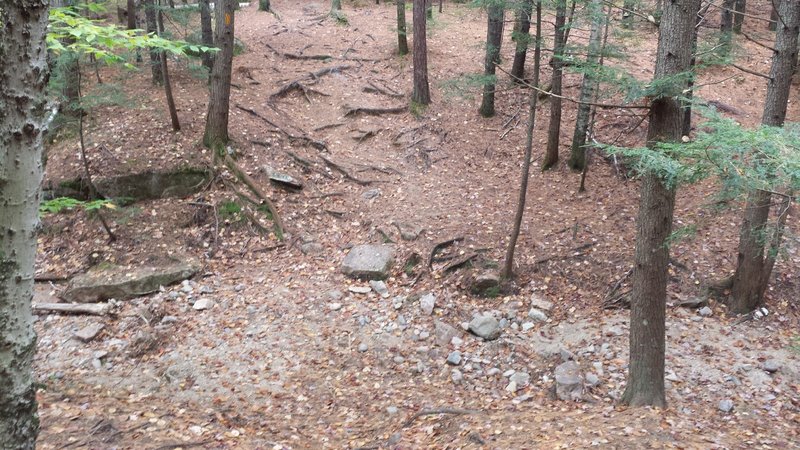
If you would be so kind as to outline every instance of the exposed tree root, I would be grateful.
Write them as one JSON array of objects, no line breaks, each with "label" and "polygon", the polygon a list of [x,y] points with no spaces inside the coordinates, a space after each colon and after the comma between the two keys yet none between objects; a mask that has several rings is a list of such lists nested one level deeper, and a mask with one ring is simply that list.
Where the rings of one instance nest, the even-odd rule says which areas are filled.
[{"label": "exposed tree root", "polygon": [[429,269],[432,268],[432,264],[436,261],[435,258],[436,253],[445,248],[456,243],[464,240],[464,236],[461,236],[449,239],[448,239],[435,244],[432,249],[430,253],[427,265]]},{"label": "exposed tree root", "polygon": [[325,155],[320,155],[320,158],[330,167],[334,170],[342,174],[345,178],[354,182],[360,185],[365,186],[369,185],[374,181],[370,180],[363,180],[356,177],[351,174],[339,164],[324,156]]},{"label": "exposed tree root", "polygon": [[[269,210],[276,229],[276,236],[281,240],[285,229],[282,219],[276,208],[270,199],[262,193],[252,178],[243,171],[232,157],[226,153],[223,159],[225,165],[236,177],[238,179],[249,188],[252,193],[257,197],[259,201],[266,205]],[[251,220],[256,218],[251,217]]]},{"label": "exposed tree root", "polygon": [[290,82],[285,85],[269,96],[270,101],[284,96],[296,90],[306,93],[307,88],[301,83],[304,81],[315,81],[326,75],[343,71],[352,68],[348,65],[340,65],[322,69]]},{"label": "exposed tree root", "polygon": [[273,47],[269,44],[265,44],[267,48],[271,50],[275,53],[288,59],[295,60],[326,60],[333,59],[332,55],[303,55],[302,50],[298,53],[291,53],[283,52],[279,51]]},{"label": "exposed tree root", "polygon": [[369,81],[369,86],[363,88],[363,92],[378,94],[388,96],[394,98],[404,98],[405,96],[404,94],[395,92],[387,89],[382,88]]},{"label": "exposed tree root", "polygon": [[428,409],[420,411],[411,416],[402,426],[402,428],[408,428],[418,418],[430,415],[439,415],[443,414],[456,415],[484,414],[484,411],[467,409],[443,407],[445,408],[440,408]]},{"label": "exposed tree root", "polygon": [[292,133],[280,126],[263,115],[252,109],[236,104],[235,105],[237,108],[260,119],[276,129],[271,131],[276,131],[281,133],[292,141],[297,141],[321,151],[328,151],[327,143],[317,140],[309,136],[304,132],[299,136]]},{"label": "exposed tree root", "polygon": [[404,105],[404,106],[384,108],[358,107],[347,107],[347,110],[344,115],[346,117],[360,114],[371,115],[392,114],[396,114],[406,112],[408,109],[408,107]]}]

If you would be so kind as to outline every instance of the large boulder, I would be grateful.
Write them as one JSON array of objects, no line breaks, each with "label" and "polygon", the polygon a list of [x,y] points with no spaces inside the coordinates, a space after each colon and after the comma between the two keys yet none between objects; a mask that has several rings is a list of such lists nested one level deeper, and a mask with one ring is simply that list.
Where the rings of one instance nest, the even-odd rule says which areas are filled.
[{"label": "large boulder", "polygon": [[62,296],[64,300],[81,303],[102,301],[113,298],[119,300],[127,299],[147,294],[158,290],[160,286],[164,286],[179,282],[190,277],[199,271],[201,265],[190,257],[170,257],[157,264],[143,265],[138,267],[118,266],[104,264],[94,267],[87,272],[76,276],[72,279]]},{"label": "large boulder", "polygon": [[390,270],[394,261],[394,247],[389,245],[359,245],[352,248],[344,260],[342,266],[342,272],[347,275],[354,278],[372,280],[381,280],[387,278]]}]

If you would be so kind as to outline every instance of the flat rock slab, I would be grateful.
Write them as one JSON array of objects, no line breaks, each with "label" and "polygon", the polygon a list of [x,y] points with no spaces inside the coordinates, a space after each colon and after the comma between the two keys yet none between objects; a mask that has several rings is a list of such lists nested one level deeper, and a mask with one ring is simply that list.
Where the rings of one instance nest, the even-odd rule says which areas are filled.
[{"label": "flat rock slab", "polygon": [[389,245],[359,245],[352,248],[344,260],[342,266],[342,272],[350,277],[371,280],[381,280],[387,278],[390,270],[394,261],[394,247]]},{"label": "flat rock slab", "polygon": [[104,179],[97,181],[97,188],[105,197],[114,198],[132,198],[136,200],[155,199],[170,197],[184,197],[194,194],[207,185],[213,174],[205,169],[186,168],[170,172],[158,172],[152,171]]},{"label": "flat rock slab", "polygon": [[163,263],[132,268],[125,266],[96,266],[85,273],[75,276],[70,282],[62,298],[68,301],[81,303],[96,302],[109,299],[124,300],[147,294],[158,290],[160,286],[165,286],[179,282],[194,275],[201,267],[198,262],[188,257],[171,257]]},{"label": "flat rock slab", "polygon": [[74,336],[81,341],[85,343],[91,341],[97,337],[104,328],[104,325],[100,323],[92,323],[76,332]]}]

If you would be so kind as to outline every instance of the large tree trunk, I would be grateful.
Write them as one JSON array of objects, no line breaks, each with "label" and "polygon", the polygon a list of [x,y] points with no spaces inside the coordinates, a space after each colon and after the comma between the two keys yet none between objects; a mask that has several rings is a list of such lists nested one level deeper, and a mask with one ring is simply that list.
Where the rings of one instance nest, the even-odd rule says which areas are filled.
[{"label": "large tree trunk", "polygon": [[225,156],[225,145],[229,141],[228,126],[234,39],[234,12],[236,5],[236,0],[218,0],[215,4],[216,25],[215,30],[215,46],[221,50],[217,53],[210,76],[209,85],[209,102],[203,143],[213,150],[216,158]]},{"label": "large tree trunk", "polygon": [[530,23],[533,6],[533,0],[523,0],[516,12],[517,16],[516,21],[515,34],[516,46],[514,58],[511,71],[512,80],[516,82],[521,82],[524,78],[524,69],[527,51],[531,38],[529,33],[530,29]]},{"label": "large tree trunk", "polygon": [[[667,186],[658,173],[648,172],[643,175],[636,237],[635,264],[633,272],[630,329],[630,358],[628,380],[621,402],[631,406],[647,405],[661,407],[666,405],[664,386],[666,292],[668,274],[669,252],[667,239],[671,233],[675,198],[674,186]],[[696,13],[700,0],[673,0],[664,4],[661,22],[654,80],[672,77],[687,70],[691,57],[691,42]],[[686,85],[675,85],[669,93],[653,101],[649,114],[648,145],[653,145],[658,142],[680,142],[682,129],[682,108],[678,99]]]},{"label": "large tree trunk", "polygon": [[431,100],[428,81],[427,56],[426,24],[425,11],[425,0],[413,0],[413,33],[414,37],[413,44],[413,84],[412,101],[424,105],[430,104]]},{"label": "large tree trunk", "polygon": [[733,23],[734,11],[736,0],[723,0],[721,13],[719,47],[718,54],[723,57],[729,55],[731,50],[733,29]]},{"label": "large tree trunk", "polygon": [[136,20],[136,0],[127,0],[127,29],[136,29],[137,25]]},{"label": "large tree trunk", "polygon": [[[694,75],[688,80],[688,88],[686,92],[684,104],[684,113],[682,131],[682,136],[690,136],[692,125],[692,105],[694,82]],[[692,47],[692,56],[690,61],[689,70],[694,74],[695,70],[699,28],[708,7],[703,10],[698,10],[695,16],[695,25],[693,31],[692,39],[691,43]]]},{"label": "large tree trunk", "polygon": [[[146,24],[146,31],[149,33],[157,33],[157,13],[154,0],[142,0],[142,4],[145,12]],[[153,84],[159,84],[163,83],[163,77],[159,52],[158,50],[150,50],[150,59],[152,78]]]},{"label": "large tree trunk", "polygon": [[[766,234],[772,196],[767,191],[755,191],[748,195],[741,227],[736,271],[734,275],[730,306],[732,311],[738,313],[750,312],[762,303],[776,255],[774,251],[766,252]],[[775,47],[762,120],[764,126],[784,126],[792,76],[798,56],[798,33],[800,33],[800,2],[783,0],[779,7],[779,14],[782,20],[778,25]],[[780,243],[781,233],[772,244],[776,251]],[[758,166],[758,158],[754,158],[754,164]]]},{"label": "large tree trunk", "polygon": [[[201,34],[202,44],[207,47],[214,47],[214,43],[210,4],[209,0],[199,0],[201,24]],[[211,52],[204,52],[202,56],[203,66],[205,66],[210,72],[213,66],[215,54]]]},{"label": "large tree trunk", "polygon": [[584,74],[581,87],[580,102],[578,109],[575,128],[571,145],[571,153],[568,163],[572,169],[583,171],[586,164],[586,152],[587,132],[590,120],[592,107],[591,103],[594,99],[597,86],[593,70],[600,60],[602,35],[605,18],[603,14],[601,0],[592,0],[589,6],[589,13],[592,18],[592,25],[590,35],[586,65],[588,69]]},{"label": "large tree trunk", "polygon": [[487,80],[484,83],[482,102],[479,111],[482,117],[492,117],[495,113],[495,94],[496,82],[494,78],[496,71],[496,64],[499,64],[502,40],[504,13],[504,8],[502,4],[492,3],[487,7],[487,36],[484,74]]},{"label": "large tree trunk", "polygon": [[552,70],[551,87],[550,91],[552,94],[549,99],[550,103],[550,119],[548,131],[548,139],[544,159],[542,165],[542,170],[547,170],[557,163],[559,156],[558,148],[560,139],[560,130],[562,110],[562,100],[560,97],[562,93],[563,67],[563,56],[565,45],[565,36],[566,10],[567,4],[566,0],[558,0],[556,4],[555,32],[554,37],[554,51],[551,63]]},{"label": "large tree trunk", "polygon": [[32,364],[36,347],[31,308],[39,215],[40,188],[43,172],[42,159],[43,139],[50,113],[45,92],[49,75],[46,42],[49,4],[47,0],[5,0],[0,9],[0,237],[0,345],[0,446],[9,449],[34,449],[39,428]]},{"label": "large tree trunk", "polygon": [[733,31],[736,33],[741,33],[742,26],[744,18],[744,14],[746,11],[746,0],[735,0],[735,11],[733,19]]},{"label": "large tree trunk", "polygon": [[402,56],[408,54],[409,51],[407,37],[407,30],[405,14],[405,0],[396,0],[397,16],[397,26],[398,48],[398,54]]},{"label": "large tree trunk", "polygon": [[[503,268],[502,277],[509,280],[513,275],[514,256],[516,244],[519,236],[525,207],[530,168],[530,163],[532,155],[533,135],[535,123],[538,92],[531,88],[529,103],[529,118],[527,126],[526,143],[520,184],[520,188],[512,231],[510,235]],[[534,53],[533,86],[538,86],[539,80],[541,53],[541,41],[537,38],[534,45]],[[536,2],[536,36],[541,36],[541,0]]]}]

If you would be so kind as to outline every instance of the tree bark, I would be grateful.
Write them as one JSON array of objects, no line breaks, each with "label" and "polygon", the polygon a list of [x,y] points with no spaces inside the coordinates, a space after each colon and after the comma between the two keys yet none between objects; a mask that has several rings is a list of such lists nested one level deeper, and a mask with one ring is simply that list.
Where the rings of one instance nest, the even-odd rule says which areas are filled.
[{"label": "tree bark", "polygon": [[[146,25],[146,31],[149,33],[157,33],[157,12],[154,0],[142,0],[142,4],[145,11]],[[163,83],[163,74],[161,69],[160,52],[157,50],[150,50],[150,59],[152,78],[153,84],[159,84]]]},{"label": "tree bark", "polygon": [[31,307],[33,293],[34,271],[41,195],[43,138],[51,112],[47,105],[46,88],[49,75],[46,42],[49,4],[47,0],[6,0],[0,9],[0,237],[0,356],[0,446],[9,449],[34,449],[39,428],[32,364],[36,346]]},{"label": "tree bark", "polygon": [[[214,47],[214,43],[210,4],[209,0],[199,0],[201,24],[201,36],[202,44],[207,47]],[[202,59],[203,64],[210,72],[213,66],[215,54],[214,53],[208,52],[203,52]]]},{"label": "tree bark", "polygon": [[[752,311],[763,302],[763,296],[769,281],[782,231],[778,228],[777,243],[771,243],[775,250],[770,252],[765,251],[767,244],[766,234],[772,196],[769,192],[759,190],[749,193],[746,203],[741,227],[736,270],[734,275],[730,306],[732,311],[738,313],[746,313]],[[777,127],[784,125],[792,77],[798,57],[798,33],[800,33],[800,1],[781,1],[779,8],[779,14],[782,19],[778,25],[775,48],[762,119],[762,125]],[[753,164],[758,165],[758,158],[754,157]]]},{"label": "tree bark", "polygon": [[[173,131],[179,131],[181,129],[172,90],[171,82],[169,77],[168,62],[166,51],[160,51],[160,60],[164,85],[165,95],[172,125]],[[164,28],[163,21],[163,14],[159,9],[157,16],[157,23],[159,35],[163,35]]]},{"label": "tree bark", "polygon": [[270,12],[271,10],[270,0],[259,0],[259,10],[262,11]]},{"label": "tree bark", "polygon": [[402,56],[408,54],[409,52],[407,37],[407,30],[405,14],[405,0],[396,0],[397,14],[397,26],[398,48],[398,54]]},{"label": "tree bark", "polygon": [[516,48],[511,71],[512,81],[517,82],[524,80],[524,70],[527,51],[531,38],[530,33],[530,23],[533,6],[533,0],[523,0],[516,13],[517,17],[515,31]]},{"label": "tree bark", "polygon": [[778,8],[780,0],[774,0],[772,3],[770,21],[768,24],[768,29],[771,31],[777,31],[777,24],[779,19],[778,14]]},{"label": "tree bark", "polygon": [[424,105],[430,104],[431,100],[428,80],[427,57],[426,25],[425,10],[425,0],[413,0],[413,32],[414,36],[413,45],[413,84],[412,101]]},{"label": "tree bark", "polygon": [[698,36],[699,28],[703,18],[701,14],[701,10],[697,10],[695,17],[695,25],[693,31],[691,44],[692,46],[692,55],[689,66],[689,70],[693,74],[688,83],[688,88],[685,95],[686,99],[684,102],[684,113],[682,131],[682,136],[690,136],[692,125],[692,105],[694,82],[694,77],[696,62],[696,57],[698,41]]},{"label": "tree bark", "polygon": [[571,145],[571,152],[568,164],[574,170],[584,171],[586,163],[586,152],[587,132],[590,120],[592,107],[589,103],[593,102],[598,84],[594,76],[593,70],[600,60],[602,35],[605,18],[603,14],[601,0],[592,0],[588,7],[592,22],[586,63],[587,69],[584,73],[581,87],[580,102],[578,108],[575,128]]},{"label": "tree bark", "polygon": [[550,119],[548,131],[548,139],[544,159],[542,165],[542,170],[546,170],[554,166],[557,162],[559,158],[559,152],[560,130],[562,110],[562,99],[559,97],[562,93],[563,67],[563,56],[565,45],[565,36],[566,10],[567,4],[566,0],[558,0],[556,4],[556,11],[554,41],[554,51],[551,63],[552,70],[551,87],[550,91],[553,95],[549,97],[550,107]]},{"label": "tree bark", "polygon": [[209,102],[203,144],[212,149],[216,158],[224,156],[225,146],[229,140],[228,127],[234,36],[234,20],[235,0],[218,0],[215,4],[216,25],[215,30],[215,44],[220,50],[217,54],[210,76],[209,85]]},{"label": "tree bark", "polygon": [[331,5],[331,11],[340,11],[342,7],[341,4],[341,0],[332,0]]},{"label": "tree bark", "polygon": [[[675,187],[666,185],[658,173],[648,172],[643,175],[636,237],[635,264],[633,273],[630,328],[630,359],[627,385],[620,402],[632,406],[649,406],[664,407],[666,403],[664,387],[666,293],[669,257],[668,238],[671,233],[675,199]],[[664,4],[661,22],[654,80],[671,77],[687,70],[691,57],[691,42],[696,13],[700,0],[675,0]],[[659,142],[680,142],[682,129],[682,108],[678,98],[686,85],[675,84],[669,93],[653,101],[649,114],[648,145],[653,145]]]},{"label": "tree bark", "polygon": [[[514,254],[521,227],[526,201],[527,189],[529,180],[530,164],[532,156],[533,134],[535,123],[538,92],[531,89],[529,101],[529,118],[527,126],[526,143],[523,160],[519,194],[512,231],[510,235],[503,268],[501,276],[507,280],[513,277]],[[533,86],[538,86],[539,80],[541,53],[541,42],[538,38],[541,34],[541,0],[536,2],[536,38],[534,46],[534,53]]]},{"label": "tree bark", "polygon": [[502,42],[502,38],[504,14],[504,8],[502,4],[492,3],[487,7],[487,36],[484,74],[486,78],[484,82],[482,101],[479,112],[484,117],[491,117],[495,115],[495,93],[496,83],[495,79],[496,67],[500,60],[500,51]]},{"label": "tree bark", "polygon": [[127,29],[136,29],[137,25],[136,16],[136,0],[127,0]]}]

